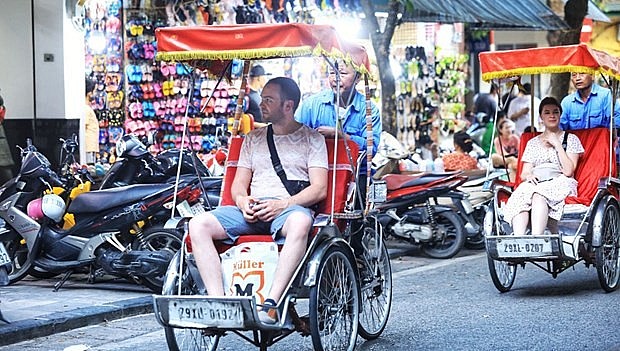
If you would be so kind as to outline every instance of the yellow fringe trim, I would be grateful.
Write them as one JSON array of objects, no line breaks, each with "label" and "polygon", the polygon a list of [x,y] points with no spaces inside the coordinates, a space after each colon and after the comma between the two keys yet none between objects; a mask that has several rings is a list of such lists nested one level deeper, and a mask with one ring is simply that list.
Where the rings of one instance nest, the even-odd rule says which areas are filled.
[{"label": "yellow fringe trim", "polygon": [[215,51],[203,50],[158,52],[156,56],[156,60],[163,61],[184,61],[207,60],[227,60],[238,59],[243,60],[280,58],[289,57],[318,56],[324,56],[341,59],[348,64],[353,66],[359,73],[371,76],[370,73],[364,65],[359,65],[355,64],[350,54],[346,54],[338,50],[333,50],[329,52],[320,46],[313,48],[309,46],[302,46],[300,47],[280,47],[259,49],[243,50],[219,50]]},{"label": "yellow fringe trim", "polygon": [[567,65],[561,66],[528,67],[523,68],[513,69],[483,73],[482,75],[482,79],[487,82],[491,80],[525,75],[529,75],[547,73],[566,73],[570,72],[594,74],[598,72],[606,74],[615,78],[616,79],[620,79],[620,72],[614,72],[611,70],[600,67],[596,69],[590,67]]}]

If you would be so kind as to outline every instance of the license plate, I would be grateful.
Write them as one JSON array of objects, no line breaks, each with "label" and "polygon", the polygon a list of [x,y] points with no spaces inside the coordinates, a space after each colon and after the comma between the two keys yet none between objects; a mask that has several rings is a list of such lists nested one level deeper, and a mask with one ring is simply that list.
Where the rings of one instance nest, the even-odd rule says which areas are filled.
[{"label": "license plate", "polygon": [[516,238],[514,239],[503,239],[497,242],[497,252],[499,257],[528,257],[547,256],[553,254],[551,242],[549,239],[539,238]]},{"label": "license plate", "polygon": [[194,215],[198,215],[202,213],[206,212],[204,207],[200,202],[191,206],[191,209]]},{"label": "license plate", "polygon": [[169,312],[170,324],[185,325],[190,325],[194,324],[198,326],[216,327],[237,328],[243,327],[244,324],[242,307],[240,302],[206,301],[197,301],[179,300],[170,302],[169,307]]},{"label": "license plate", "polygon": [[11,263],[11,260],[3,244],[1,242],[0,244],[0,266]]}]

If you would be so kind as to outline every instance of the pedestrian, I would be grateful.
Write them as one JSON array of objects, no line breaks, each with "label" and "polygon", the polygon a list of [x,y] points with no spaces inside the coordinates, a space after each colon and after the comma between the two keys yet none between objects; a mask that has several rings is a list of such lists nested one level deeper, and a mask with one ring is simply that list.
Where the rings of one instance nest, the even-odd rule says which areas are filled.
[{"label": "pedestrian", "polygon": [[95,84],[92,79],[86,78],[85,83],[85,89],[86,93],[85,97],[84,132],[84,143],[86,155],[86,164],[94,164],[96,159],[96,155],[99,151],[99,123],[95,113],[90,104],[91,97],[95,88]]},{"label": "pedestrian", "polygon": [[6,112],[6,107],[3,99],[0,95],[0,185],[4,183],[13,178],[12,168],[14,165],[14,163],[11,152],[6,136],[3,123],[5,118]]},{"label": "pedestrian", "polygon": [[[531,94],[531,83],[526,83],[519,87],[519,94],[513,99],[506,115],[515,123],[515,134],[518,138],[524,132],[525,128],[532,125],[530,111],[532,97]],[[534,96],[534,111],[538,111],[540,104],[540,99]],[[534,112],[535,122],[534,127],[539,129],[538,122],[538,114]]]},{"label": "pedestrian", "polygon": [[[270,232],[277,243],[284,244],[280,253],[272,285],[264,304],[274,306],[269,311],[259,310],[260,321],[272,324],[277,322],[272,312],[284,293],[288,283],[304,255],[313,221],[313,214],[310,207],[327,197],[327,151],[324,137],[314,130],[296,121],[293,115],[299,103],[301,93],[296,83],[289,78],[280,77],[269,80],[263,89],[261,107],[265,121],[272,123],[268,127],[255,129],[247,135],[243,142],[236,174],[232,184],[231,193],[236,206],[219,206],[215,210],[203,213],[191,219],[189,229],[194,254],[199,272],[205,284],[208,295],[224,296],[220,259],[213,241],[232,243],[241,235]],[[287,180],[296,179],[309,182],[307,187],[294,194],[290,192],[288,188],[275,170],[276,166],[271,160],[271,154],[268,139],[272,130],[275,147]]]},{"label": "pedestrian", "polygon": [[249,79],[248,84],[249,88],[248,99],[248,107],[245,113],[251,114],[254,119],[255,127],[265,126],[262,119],[262,113],[260,108],[261,98],[261,92],[267,80],[267,76],[271,74],[266,72],[262,65],[257,64],[252,67],[249,73]]},{"label": "pedestrian", "polygon": [[[561,103],[562,109],[562,113],[560,121],[560,127],[564,130],[603,127],[608,127],[610,122],[612,99],[611,91],[595,83],[592,74],[572,72],[571,75],[571,81],[576,89],[574,93],[570,94],[563,98]],[[616,104],[613,116],[616,127],[620,126],[620,106]]]},{"label": "pedestrian", "polygon": [[445,171],[461,170],[473,170],[478,169],[478,161],[469,154],[473,149],[473,139],[464,131],[459,131],[453,135],[454,148],[454,152],[447,154],[442,157]]},{"label": "pedestrian", "polygon": [[489,120],[494,120],[497,109],[498,101],[498,89],[495,84],[491,84],[490,88],[489,93],[483,93],[478,95],[475,101],[474,106],[474,113],[477,114],[482,112],[486,114],[486,118],[485,123]]}]

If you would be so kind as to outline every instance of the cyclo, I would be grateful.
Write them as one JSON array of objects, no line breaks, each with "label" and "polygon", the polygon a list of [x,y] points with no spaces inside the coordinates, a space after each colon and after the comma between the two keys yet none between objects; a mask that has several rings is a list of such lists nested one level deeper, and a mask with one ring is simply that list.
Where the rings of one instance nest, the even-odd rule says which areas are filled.
[{"label": "cyclo", "polygon": [[[370,171],[371,155],[359,155],[358,144],[337,139],[326,140],[329,155],[328,196],[319,206],[311,238],[304,256],[290,281],[286,292],[277,304],[277,320],[275,324],[261,323],[256,310],[262,303],[254,296],[207,297],[192,254],[191,243],[186,231],[182,247],[172,260],[165,277],[162,295],[154,295],[155,316],[164,327],[169,350],[215,350],[224,332],[233,332],[262,350],[296,331],[305,336],[310,335],[315,350],[351,350],[355,348],[358,333],[367,340],[377,338],[385,328],[391,307],[392,285],[390,262],[381,227],[370,214],[372,199],[361,199],[366,208],[356,209],[353,202],[361,187],[370,187],[369,183],[359,184],[355,170],[363,162],[367,162]],[[242,108],[251,59],[262,59],[316,55],[325,57],[328,64],[332,64],[328,58],[339,58],[352,63],[365,78],[368,100],[368,59],[364,47],[341,42],[332,26],[297,24],[273,24],[269,25],[243,25],[172,28],[159,28],[156,32],[159,60],[180,62],[212,72],[221,69],[223,74],[233,58],[244,59],[243,72],[236,108],[220,204],[234,204],[230,192],[242,141],[237,132],[242,115]],[[361,235],[363,252],[356,257],[350,244],[353,222],[363,223],[362,229],[354,235]],[[242,236],[235,245],[250,241],[273,241],[270,234],[258,236]],[[307,314],[298,313],[297,308],[302,300],[308,300]],[[372,151],[372,130],[368,116],[368,149]],[[221,246],[222,253],[229,247]]]},{"label": "cyclo", "polygon": [[[620,271],[619,249],[620,245],[620,208],[618,193],[620,181],[617,177],[614,124],[613,118],[614,104],[612,104],[610,128],[598,128],[571,130],[580,140],[585,150],[578,163],[573,177],[578,181],[577,196],[568,196],[559,225],[559,233],[551,233],[547,228],[543,235],[530,235],[520,236],[512,235],[512,226],[503,219],[502,209],[514,189],[518,186],[522,165],[521,156],[528,141],[539,133],[523,133],[521,138],[516,182],[495,181],[492,185],[494,196],[493,210],[486,214],[484,225],[489,270],[494,285],[501,292],[509,292],[515,280],[517,266],[525,267],[527,263],[533,264],[556,278],[558,274],[582,261],[587,267],[596,266],[599,283],[606,292],[617,290]],[[518,75],[529,74],[574,72],[581,73],[600,73],[611,88],[614,101],[617,97],[620,74],[620,59],[581,44],[576,45],[480,53],[480,59],[483,79],[499,85],[502,80],[515,80]],[[534,126],[534,113],[530,114]],[[534,111],[533,101],[529,111]]]}]

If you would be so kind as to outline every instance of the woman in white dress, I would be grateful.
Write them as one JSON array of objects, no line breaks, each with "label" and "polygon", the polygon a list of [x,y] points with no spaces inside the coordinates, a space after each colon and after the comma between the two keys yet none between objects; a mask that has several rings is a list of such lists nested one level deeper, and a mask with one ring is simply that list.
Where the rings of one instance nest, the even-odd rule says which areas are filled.
[{"label": "woman in white dress", "polygon": [[560,104],[554,97],[547,97],[542,100],[539,108],[540,116],[545,127],[545,131],[528,142],[521,159],[523,165],[520,177],[522,182],[510,197],[504,209],[504,219],[513,225],[513,235],[525,235],[531,218],[531,233],[535,235],[542,235],[548,223],[551,233],[557,233],[557,221],[561,218],[566,196],[576,195],[577,189],[577,182],[573,177],[580,155],[585,151],[577,136],[561,130],[559,126],[562,109]]}]

